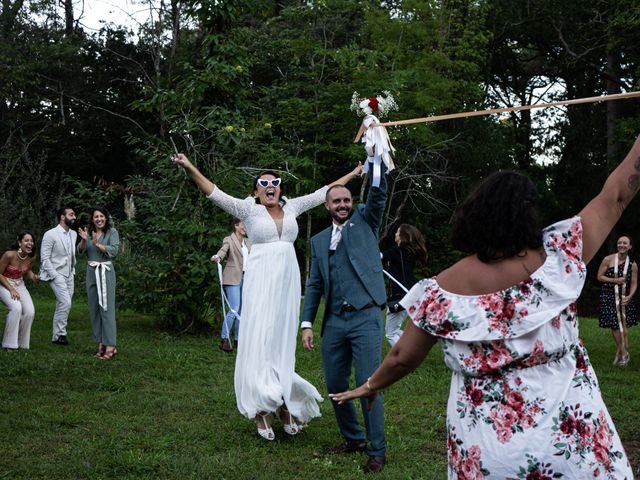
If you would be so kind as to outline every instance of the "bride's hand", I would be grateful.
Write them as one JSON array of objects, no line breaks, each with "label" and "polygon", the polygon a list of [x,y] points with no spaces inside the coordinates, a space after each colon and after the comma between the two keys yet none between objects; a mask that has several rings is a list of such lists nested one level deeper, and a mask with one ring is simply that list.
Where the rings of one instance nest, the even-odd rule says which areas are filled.
[{"label": "bride's hand", "polygon": [[178,166],[186,169],[187,168],[192,165],[188,158],[182,153],[178,153],[173,156],[173,162]]},{"label": "bride's hand", "polygon": [[354,170],[353,169],[352,174],[356,177],[362,177],[364,174],[364,168],[361,162],[358,162],[358,164]]}]

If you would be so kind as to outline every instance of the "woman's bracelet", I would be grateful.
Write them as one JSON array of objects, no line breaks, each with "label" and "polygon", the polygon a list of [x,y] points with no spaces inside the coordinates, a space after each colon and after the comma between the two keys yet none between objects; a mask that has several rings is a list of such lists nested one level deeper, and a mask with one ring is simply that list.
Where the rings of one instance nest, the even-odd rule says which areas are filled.
[{"label": "woman's bracelet", "polygon": [[374,393],[378,391],[374,389],[373,389],[370,384],[370,378],[372,377],[369,377],[366,382],[366,386],[368,390],[372,393]]}]

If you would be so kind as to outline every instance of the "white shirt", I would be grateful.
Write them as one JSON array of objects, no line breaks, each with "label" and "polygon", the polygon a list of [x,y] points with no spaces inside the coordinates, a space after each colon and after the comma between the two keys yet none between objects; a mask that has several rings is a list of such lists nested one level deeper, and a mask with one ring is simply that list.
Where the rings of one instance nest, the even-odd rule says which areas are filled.
[{"label": "white shirt", "polygon": [[344,226],[344,224],[339,224],[333,223],[333,225],[331,237],[329,250],[336,250],[337,247],[341,239],[341,231]]}]

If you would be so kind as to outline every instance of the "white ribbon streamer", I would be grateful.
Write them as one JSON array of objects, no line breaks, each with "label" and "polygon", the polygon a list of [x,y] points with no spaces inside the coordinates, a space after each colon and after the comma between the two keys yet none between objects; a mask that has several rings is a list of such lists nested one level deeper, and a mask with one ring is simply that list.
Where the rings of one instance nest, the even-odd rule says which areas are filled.
[{"label": "white ribbon streamer", "polygon": [[377,187],[380,185],[380,180],[382,173],[382,164],[384,163],[388,172],[395,168],[391,155],[395,150],[391,143],[390,139],[385,127],[379,125],[379,119],[373,115],[368,115],[363,122],[364,129],[364,134],[362,138],[362,143],[364,143],[367,156],[364,167],[364,172],[368,173],[369,168],[369,163],[373,163],[373,171],[372,186]]},{"label": "white ribbon streamer", "polygon": [[101,308],[105,311],[107,311],[107,295],[106,272],[111,270],[112,262],[101,262],[93,261],[89,262],[89,266],[94,268],[95,277],[98,296],[98,302]]},{"label": "white ribbon streamer", "polygon": [[406,287],[390,274],[390,273],[383,269],[383,273],[390,279],[394,282],[406,293],[410,292],[409,291]]},{"label": "white ribbon streamer", "polygon": [[[626,319],[626,306],[621,303],[625,294],[626,284],[626,279],[630,262],[629,256],[627,256],[624,266],[622,279],[623,277],[625,281],[623,284],[614,284],[614,295],[616,307],[616,313],[620,331],[624,334]],[[618,278],[619,264],[618,254],[615,255],[614,270],[614,278]]]},{"label": "white ribbon streamer", "polygon": [[[223,269],[221,264],[217,263],[218,274],[220,286],[223,317],[223,325],[226,331],[226,335],[225,339],[230,339],[229,327],[226,322],[226,306],[229,310],[234,315],[237,321],[241,321],[241,318],[238,312],[234,309],[232,307],[224,291],[222,276],[223,276]],[[223,337],[225,334],[225,332],[223,332]]]}]

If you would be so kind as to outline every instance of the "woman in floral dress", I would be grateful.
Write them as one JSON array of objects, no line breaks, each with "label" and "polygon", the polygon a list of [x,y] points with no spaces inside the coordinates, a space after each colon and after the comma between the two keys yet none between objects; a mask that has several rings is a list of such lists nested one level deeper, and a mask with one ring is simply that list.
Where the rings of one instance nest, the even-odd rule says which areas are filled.
[{"label": "woman in floral dress", "polygon": [[335,401],[344,402],[359,396],[375,402],[376,392],[418,368],[434,344],[439,340],[448,367],[453,371],[447,413],[449,479],[520,479],[582,478],[633,479],[632,469],[600,393],[596,377],[579,335],[575,303],[583,287],[587,264],[593,257],[640,186],[640,136],[629,154],[608,179],[600,193],[576,216],[552,225],[541,231],[537,228],[534,186],[528,178],[513,172],[499,172],[486,179],[461,207],[453,233],[454,247],[471,254],[435,277],[418,282],[401,302],[413,321],[377,371],[364,384],[352,391],[329,396]]}]

